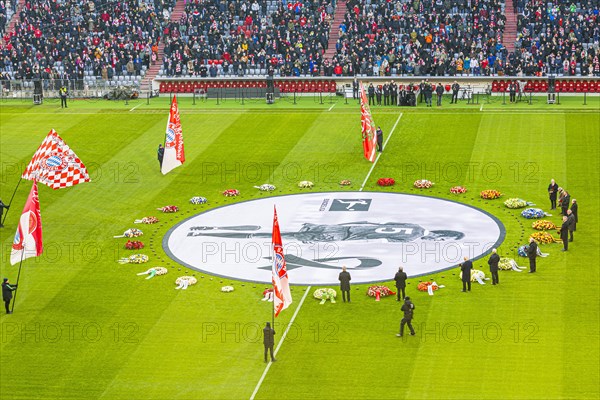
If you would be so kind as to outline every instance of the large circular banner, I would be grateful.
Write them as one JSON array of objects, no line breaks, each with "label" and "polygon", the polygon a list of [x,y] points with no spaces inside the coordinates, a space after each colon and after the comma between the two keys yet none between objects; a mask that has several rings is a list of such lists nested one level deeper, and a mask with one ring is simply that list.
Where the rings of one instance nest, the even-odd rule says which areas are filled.
[{"label": "large circular banner", "polygon": [[391,280],[401,265],[410,277],[428,274],[456,266],[466,257],[475,259],[487,254],[504,240],[505,233],[504,226],[497,218],[484,211],[464,204],[432,197],[394,193],[368,192],[327,192],[277,196],[241,202],[207,211],[187,219],[170,229],[163,240],[163,246],[168,255],[177,262],[196,270],[233,279],[267,283],[271,283],[273,209],[276,205],[290,284],[302,285],[331,285],[339,283],[338,276],[342,266],[346,266],[352,277],[352,283],[366,283]]}]

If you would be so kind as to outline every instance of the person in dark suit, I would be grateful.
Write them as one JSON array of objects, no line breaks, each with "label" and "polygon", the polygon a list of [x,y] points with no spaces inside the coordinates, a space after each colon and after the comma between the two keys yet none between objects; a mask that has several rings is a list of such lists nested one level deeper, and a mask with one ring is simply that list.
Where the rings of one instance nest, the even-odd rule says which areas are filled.
[{"label": "person in dark suit", "polygon": [[490,268],[490,272],[492,276],[492,285],[496,285],[499,284],[498,270],[498,266],[500,259],[499,255],[497,253],[497,249],[493,248],[495,249],[492,249],[492,254],[488,260],[488,263]]},{"label": "person in dark suit", "polygon": [[444,88],[441,83],[438,83],[435,90],[437,95],[437,106],[441,106],[442,104],[442,99],[444,91]]},{"label": "person in dark suit", "polygon": [[8,209],[7,210],[11,207],[9,206],[4,204],[0,198],[0,228],[4,227],[2,223],[3,217],[4,209]]},{"label": "person in dark suit", "polygon": [[530,270],[529,273],[535,273],[536,271],[536,260],[538,247],[537,244],[533,238],[530,238],[530,242],[528,247],[527,248],[527,255],[529,259],[530,266]]},{"label": "person in dark suit", "polygon": [[381,126],[378,126],[376,131],[377,139],[377,150],[378,152],[382,152],[383,140],[383,133],[380,127]]},{"label": "person in dark suit", "polygon": [[161,144],[159,144],[157,152],[157,157],[160,165],[162,168],[162,164],[164,156],[164,146]]},{"label": "person in dark suit", "polygon": [[375,88],[375,90],[377,105],[381,106],[382,104],[382,87],[383,86],[379,85]]},{"label": "person in dark suit", "polygon": [[398,86],[394,83],[396,82],[392,81],[389,87],[390,87],[390,93],[391,101],[391,105],[397,106],[398,104]]},{"label": "person in dark suit", "polygon": [[359,97],[359,82],[357,77],[356,76],[353,80],[352,86],[353,88],[353,99],[358,99]]},{"label": "person in dark suit", "polygon": [[401,301],[400,300],[405,298],[405,295],[406,281],[408,277],[406,273],[403,271],[403,267],[399,267],[398,272],[395,274],[394,279],[397,290],[397,301]]},{"label": "person in dark suit", "polygon": [[509,99],[510,103],[512,103],[516,102],[516,98],[517,86],[515,82],[514,81],[509,84]]},{"label": "person in dark suit", "polygon": [[549,199],[550,197],[551,204],[551,208],[552,210],[556,209],[556,207],[558,191],[559,186],[556,183],[554,179],[551,179],[551,181],[548,187]]},{"label": "person in dark suit", "polygon": [[464,262],[460,265],[462,273],[462,283],[463,287],[462,292],[466,292],[468,287],[468,291],[471,291],[471,272],[473,268],[473,265],[471,261],[466,257],[464,257]]},{"label": "person in dark suit", "polygon": [[569,231],[571,222],[569,221],[569,217],[565,215],[564,217],[563,215],[563,222],[560,228],[560,236],[563,243],[563,249],[560,250],[562,251],[568,251],[569,235]]},{"label": "person in dark suit", "polygon": [[274,340],[275,330],[271,327],[269,322],[267,322],[265,327],[263,331],[264,340],[263,338],[264,349],[264,362],[267,363],[267,355],[270,350],[271,359],[272,363],[276,361],[273,354]]},{"label": "person in dark suit", "polygon": [[[570,210],[574,218],[573,221],[573,227],[572,232],[577,231],[576,230],[576,225],[578,222],[578,205],[576,201],[576,199],[572,199],[572,202]],[[572,238],[572,233],[571,234],[571,240]]]},{"label": "person in dark suit", "polygon": [[575,218],[573,213],[571,209],[570,209],[568,210],[567,211],[567,221],[569,225],[568,227],[569,235],[569,242],[573,242],[573,234],[575,227]]},{"label": "person in dark suit", "polygon": [[346,266],[342,266],[342,271],[339,275],[340,287],[342,294],[343,301],[346,302],[346,297],[348,302],[350,302],[350,285],[351,277],[350,273],[346,271]]},{"label": "person in dark suit", "polygon": [[459,89],[460,91],[460,86],[457,82],[455,80],[451,87],[452,93],[451,104],[457,104]]},{"label": "person in dark suit", "polygon": [[559,201],[561,208],[561,215],[566,216],[567,214],[567,209],[569,208],[570,202],[570,197],[569,193],[565,190],[563,190]]},{"label": "person in dark suit", "polygon": [[385,83],[383,86],[383,90],[384,104],[385,106],[390,105],[390,87],[389,83]]},{"label": "person in dark suit", "polygon": [[405,301],[401,308],[404,313],[404,316],[401,321],[400,328],[400,332],[395,336],[401,337],[403,336],[404,326],[408,325],[412,336],[415,336],[415,332],[411,322],[412,322],[415,306],[411,301],[409,297],[405,297]]},{"label": "person in dark suit", "polygon": [[13,297],[13,293],[11,293],[17,289],[17,285],[10,285],[9,283],[9,279],[7,278],[3,278],[2,288],[3,300],[5,304],[6,314],[12,314],[12,311],[9,310],[10,303]]},{"label": "person in dark suit", "polygon": [[67,103],[67,97],[68,93],[67,89],[64,85],[59,89],[59,93],[61,101],[61,108],[68,108]]},{"label": "person in dark suit", "polygon": [[372,83],[370,83],[367,90],[369,106],[371,105],[375,105],[375,89]]}]

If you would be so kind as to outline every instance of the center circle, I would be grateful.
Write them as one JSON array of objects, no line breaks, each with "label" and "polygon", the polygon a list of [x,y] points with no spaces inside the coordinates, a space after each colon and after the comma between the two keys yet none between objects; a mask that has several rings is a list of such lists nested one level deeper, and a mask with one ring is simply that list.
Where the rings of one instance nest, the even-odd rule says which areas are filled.
[{"label": "center circle", "polygon": [[465,256],[473,260],[483,257],[501,244],[505,236],[505,228],[497,218],[483,210],[454,201],[420,195],[374,192],[321,192],[278,196],[240,202],[212,209],[189,218],[172,227],[163,238],[163,247],[168,256],[178,263],[200,272],[243,281],[271,284],[272,253],[271,240],[273,220],[273,207],[276,205],[290,283],[298,285],[337,285],[340,269],[345,265],[351,274],[353,283],[368,283],[392,280],[400,265],[410,277],[425,275],[457,266]]}]

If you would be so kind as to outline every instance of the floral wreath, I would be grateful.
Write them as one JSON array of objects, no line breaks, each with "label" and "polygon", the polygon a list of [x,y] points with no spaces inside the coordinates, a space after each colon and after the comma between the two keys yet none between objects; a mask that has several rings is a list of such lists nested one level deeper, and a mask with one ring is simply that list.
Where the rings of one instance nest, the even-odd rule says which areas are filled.
[{"label": "floral wreath", "polygon": [[378,290],[379,292],[381,297],[392,296],[390,295],[395,295],[396,293],[390,290],[387,286],[373,285],[369,287],[367,291],[367,295],[371,297],[376,297]]},{"label": "floral wreath", "polygon": [[135,228],[131,228],[129,229],[128,229],[121,235],[114,236],[114,238],[120,238],[124,237],[129,238],[142,236],[143,234],[144,233],[140,230]]},{"label": "floral wreath", "polygon": [[430,188],[435,184],[429,180],[425,179],[419,179],[421,180],[416,180],[413,185],[414,185],[414,187],[421,189],[426,189]]},{"label": "floral wreath", "polygon": [[153,216],[147,216],[149,217],[144,217],[141,219],[136,219],[134,222],[134,223],[139,224],[139,223],[148,224],[154,224],[159,222],[158,218],[157,218]]},{"label": "floral wreath", "polygon": [[533,228],[537,230],[543,230],[541,231],[550,230],[554,230],[559,228],[552,222],[548,220],[537,220],[533,222],[532,227]]},{"label": "floral wreath", "polygon": [[424,281],[417,284],[417,290],[426,292],[428,291],[430,286],[433,291],[435,291],[439,289],[439,285],[435,282]]},{"label": "floral wreath", "polygon": [[480,192],[480,197],[484,199],[489,200],[496,199],[502,196],[502,195],[503,194],[496,190],[490,190],[484,190]]},{"label": "floral wreath", "polygon": [[274,185],[270,184],[263,184],[259,186],[253,186],[256,188],[262,191],[266,191],[271,192],[269,191],[273,191],[277,188]]},{"label": "floral wreath", "polygon": [[[518,248],[518,255],[521,257],[528,257],[527,251],[529,246],[530,245],[526,244],[521,246]],[[550,254],[546,253],[542,253],[539,247],[538,247],[536,252],[537,256],[544,257],[546,257]]]},{"label": "floral wreath", "polygon": [[151,279],[155,276],[159,276],[167,274],[168,272],[167,268],[161,267],[153,267],[143,272],[136,274],[139,276],[143,275],[147,275],[149,276],[145,278],[146,280]]},{"label": "floral wreath", "polygon": [[135,254],[128,257],[122,258],[118,260],[119,263],[124,264],[130,263],[131,264],[140,264],[148,262],[149,258],[147,255],[143,254]]},{"label": "floral wreath", "polygon": [[226,293],[234,291],[234,287],[232,286],[223,286],[221,289],[222,292],[226,292]]},{"label": "floral wreath", "polygon": [[169,205],[161,208],[157,208],[157,210],[159,210],[163,212],[164,213],[174,213],[179,211],[179,209],[177,206],[173,205]]},{"label": "floral wreath", "polygon": [[395,184],[395,180],[392,178],[380,178],[379,180],[378,178],[377,184],[380,186],[384,186],[384,187],[388,186],[392,186]]},{"label": "floral wreath", "polygon": [[505,257],[501,257],[498,264],[498,268],[501,270],[513,270],[518,272],[522,272],[521,270],[525,268],[523,267],[519,267],[517,263],[514,259]]},{"label": "floral wreath", "polygon": [[320,304],[324,304],[328,299],[332,302],[330,303],[336,303],[335,300],[337,294],[335,290],[330,288],[319,288],[314,291],[313,296],[315,298],[319,300],[321,300]]},{"label": "floral wreath", "polygon": [[204,197],[198,196],[194,196],[196,197],[192,197],[189,202],[192,204],[198,205],[201,204],[205,204],[207,203],[207,199]]},{"label": "floral wreath", "polygon": [[553,236],[548,232],[543,231],[541,232],[536,232],[530,235],[530,238],[532,238],[538,242],[543,244],[547,244],[551,243],[560,242],[561,240]]},{"label": "floral wreath", "polygon": [[226,189],[222,194],[227,197],[234,197],[239,195],[240,194],[239,190],[235,189]]},{"label": "floral wreath", "polygon": [[465,187],[461,186],[455,186],[451,188],[450,189],[450,193],[455,194],[462,194],[467,192],[467,190]]},{"label": "floral wreath", "polygon": [[124,246],[125,249],[130,250],[134,250],[143,249],[144,247],[144,243],[140,241],[135,241],[128,240],[126,244]]},{"label": "floral wreath", "polygon": [[181,289],[185,290],[189,286],[194,285],[197,283],[197,279],[195,277],[191,276],[182,276],[177,278],[175,282],[177,286],[176,289]]},{"label": "floral wreath", "polygon": [[298,183],[298,187],[301,188],[312,188],[314,185],[314,183],[310,181],[301,181]]},{"label": "floral wreath", "polygon": [[514,209],[523,208],[527,206],[528,205],[533,205],[533,204],[519,198],[508,198],[504,203],[505,206],[510,209]]},{"label": "floral wreath", "polygon": [[262,301],[267,301],[272,302],[273,300],[274,292],[273,288],[266,288],[262,293],[263,296]]},{"label": "floral wreath", "polygon": [[[471,274],[470,281],[473,282],[477,281],[477,282],[481,284],[486,284],[482,281],[486,279],[485,274],[483,271],[475,269],[471,269]],[[462,270],[460,273],[460,277],[462,280]]]},{"label": "floral wreath", "polygon": [[339,181],[339,185],[343,186],[347,186],[351,185],[351,181],[347,179],[346,179]]},{"label": "floral wreath", "polygon": [[551,216],[543,211],[543,210],[536,208],[529,208],[522,211],[521,214],[524,218],[529,219],[535,219],[542,218],[546,216]]}]

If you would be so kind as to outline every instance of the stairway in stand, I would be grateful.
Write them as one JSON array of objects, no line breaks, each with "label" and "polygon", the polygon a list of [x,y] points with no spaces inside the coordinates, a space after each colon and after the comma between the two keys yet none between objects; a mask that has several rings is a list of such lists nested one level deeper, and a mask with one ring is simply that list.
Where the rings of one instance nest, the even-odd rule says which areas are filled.
[{"label": "stairway in stand", "polygon": [[346,0],[338,0],[337,3],[334,14],[334,17],[331,23],[327,49],[322,59],[331,61],[331,60],[336,53],[336,44],[339,37],[339,28],[340,24],[344,21],[346,10]]},{"label": "stairway in stand", "polygon": [[5,32],[8,33],[13,33],[17,24],[19,20],[19,15],[23,8],[25,4],[25,0],[19,0],[17,4],[16,10],[12,16],[8,24],[7,28]]},{"label": "stairway in stand", "polygon": [[[144,91],[148,90],[151,86],[152,81],[155,79],[162,65],[165,45],[162,37],[158,47],[157,61],[148,68],[145,76],[141,83],[140,88],[143,92]],[[178,23],[185,11],[185,0],[178,0],[170,16],[170,21],[174,23]]]},{"label": "stairway in stand", "polygon": [[514,52],[515,48],[515,42],[517,35],[517,14],[514,9],[513,2],[512,0],[506,0],[504,12],[505,13],[506,21],[503,37],[503,43],[509,53]]}]

